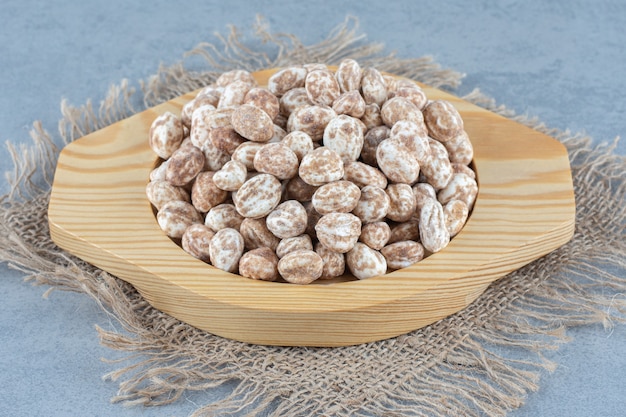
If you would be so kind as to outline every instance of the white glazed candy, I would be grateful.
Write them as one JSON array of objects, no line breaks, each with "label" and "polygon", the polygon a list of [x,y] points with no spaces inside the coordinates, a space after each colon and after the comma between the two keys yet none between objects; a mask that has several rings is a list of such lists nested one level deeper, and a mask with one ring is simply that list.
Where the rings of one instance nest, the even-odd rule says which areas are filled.
[{"label": "white glazed candy", "polygon": [[245,104],[236,108],[233,112],[231,118],[232,127],[243,137],[254,142],[267,142],[274,136],[274,125],[269,115],[261,109],[251,104]]},{"label": "white glazed candy", "polygon": [[415,197],[412,189],[410,185],[402,183],[398,183],[396,184],[391,184],[387,187],[386,192],[389,197],[390,202],[389,209],[386,216],[387,218],[396,222],[401,222],[408,221],[414,214],[417,206],[416,205]]},{"label": "white glazed candy", "polygon": [[199,223],[194,223],[188,227],[183,234],[181,240],[181,245],[186,252],[199,259],[205,262],[210,262],[210,243],[215,233],[210,227]]},{"label": "white glazed candy", "polygon": [[266,219],[267,228],[276,236],[282,239],[298,236],[305,232],[307,225],[308,217],[305,209],[300,202],[293,200],[289,200],[282,203],[269,213]]},{"label": "white glazed candy", "polygon": [[343,93],[360,90],[361,82],[363,74],[362,70],[358,62],[352,59],[343,59],[339,65],[335,75],[339,85],[340,89]]},{"label": "white glazed candy", "polygon": [[386,188],[388,183],[385,175],[378,169],[365,163],[356,161],[344,164],[344,180],[349,181],[362,188],[368,185],[376,186],[382,189]]},{"label": "white glazed candy", "polygon": [[201,150],[194,146],[189,146],[191,147],[180,148],[176,150],[168,160],[168,162],[165,173],[165,179],[173,185],[178,186],[185,186],[195,179],[195,178],[203,169],[205,161],[205,157]]},{"label": "white glazed candy", "polygon": [[225,228],[231,228],[239,230],[240,226],[244,219],[237,211],[233,204],[223,203],[211,208],[205,217],[205,225],[209,227],[216,232]]},{"label": "white glazed candy", "polygon": [[317,223],[315,227],[317,237],[321,243],[325,245],[328,249],[341,253],[349,252],[354,246],[360,236],[361,228],[361,220],[356,216],[349,213],[331,213],[322,216]]},{"label": "white glazed candy", "polygon": [[157,221],[162,230],[171,238],[181,238],[187,227],[195,223],[202,223],[202,217],[192,205],[184,201],[174,200],[164,204],[157,213]]},{"label": "white glazed candy", "polygon": [[211,240],[209,252],[211,264],[217,268],[228,272],[235,273],[238,271],[239,261],[243,254],[244,250],[244,244],[242,236],[237,230],[230,228],[226,228],[218,231]]},{"label": "white glazed candy", "polygon": [[465,225],[478,194],[477,176],[472,168],[473,148],[459,113],[451,102],[440,100],[431,101],[415,82],[385,74],[372,67],[363,68],[353,59],[343,59],[334,73],[323,63],[296,65],[278,70],[269,78],[267,87],[259,86],[252,73],[245,70],[228,71],[198,92],[197,96],[182,107],[180,116],[168,112],[154,119],[147,139],[153,151],[161,159],[151,173],[145,193],[154,208],[159,226],[191,255],[218,268],[256,280],[273,281],[282,278],[287,282],[301,284],[343,276],[347,269],[357,279],[365,279],[410,266],[430,254],[443,250]]},{"label": "white glazed candy", "polygon": [[347,213],[352,211],[356,207],[361,195],[361,191],[358,186],[351,182],[342,180],[321,185],[314,193],[311,200],[317,212],[321,214],[328,214],[334,212],[343,212]]},{"label": "white glazed candy", "polygon": [[166,181],[157,180],[149,182],[146,188],[146,194],[150,202],[154,205],[157,210],[161,208],[165,204],[170,201],[177,200],[188,202],[191,200],[188,192],[184,188],[171,185],[170,183]]},{"label": "white glazed candy", "polygon": [[321,257],[315,252],[311,250],[298,250],[285,255],[278,263],[278,270],[283,279],[291,283],[298,284],[308,284],[321,277],[324,265]]},{"label": "white glazed candy", "polygon": [[274,94],[279,97],[294,89],[304,87],[305,79],[307,75],[307,70],[301,67],[289,67],[278,71],[271,76],[268,81],[268,89]]},{"label": "white glazed candy", "polygon": [[424,247],[418,242],[410,240],[401,241],[390,244],[381,249],[381,253],[385,258],[389,269],[395,270],[408,267],[420,261],[424,256]]},{"label": "white glazed candy", "polygon": [[363,131],[357,119],[347,115],[339,115],[330,121],[324,130],[323,139],[324,146],[338,153],[345,164],[352,161],[356,161],[360,155],[364,141]]},{"label": "white glazed candy", "polygon": [[322,244],[318,242],[315,247],[315,252],[322,258],[324,266],[320,279],[329,279],[343,275],[345,271],[345,255],[331,250],[327,248]]},{"label": "white glazed candy", "polygon": [[245,181],[247,177],[247,170],[244,164],[235,160],[230,160],[218,171],[213,176],[213,181],[218,188],[227,191],[234,191],[239,189]]},{"label": "white glazed candy", "polygon": [[391,237],[391,229],[387,223],[383,221],[371,223],[363,225],[359,240],[373,249],[378,250],[382,249],[388,242]]},{"label": "white glazed candy", "polygon": [[169,158],[172,154],[180,145],[183,139],[183,125],[180,119],[170,112],[167,112],[157,117],[152,123],[149,132],[149,143],[153,151],[160,157],[164,159]]},{"label": "white glazed candy", "polygon": [[255,87],[249,90],[246,94],[244,100],[244,104],[250,104],[259,108],[268,114],[269,118],[273,120],[279,115],[280,105],[279,99],[266,88]]},{"label": "white glazed candy", "polygon": [[257,280],[270,281],[275,281],[278,277],[278,258],[274,252],[274,251],[267,247],[261,247],[247,252],[242,255],[239,261],[239,272],[242,276]]},{"label": "white glazed candy", "polygon": [[371,223],[381,221],[386,217],[389,210],[391,201],[388,194],[382,188],[372,185],[367,185],[361,189],[361,193],[360,198],[352,212],[364,223]]},{"label": "white glazed candy", "polygon": [[295,177],[299,168],[297,155],[286,145],[282,143],[268,143],[261,147],[255,154],[253,162],[254,169],[259,172],[270,174],[281,180],[285,180]]},{"label": "white glazed candy", "polygon": [[419,225],[420,239],[425,249],[434,253],[443,249],[450,242],[450,234],[446,226],[444,215],[443,208],[439,202],[433,199],[427,199],[420,212]]},{"label": "white glazed candy", "polygon": [[301,235],[282,239],[279,243],[276,248],[276,254],[279,259],[292,252],[299,250],[313,250],[313,246],[312,241],[310,236],[306,234]]},{"label": "white glazed candy", "polygon": [[302,106],[295,109],[289,116],[287,124],[287,129],[288,133],[298,130],[307,133],[315,143],[323,138],[324,131],[329,122],[337,115],[331,107],[316,105],[311,105],[309,106]]},{"label": "white glazed candy", "polygon": [[424,120],[421,111],[408,99],[401,97],[395,97],[388,100],[382,105],[380,114],[383,122],[390,128],[399,121],[403,120],[412,122],[419,126],[420,125],[424,125]]},{"label": "white glazed candy", "polygon": [[340,93],[339,85],[332,72],[325,70],[315,70],[308,73],[305,80],[305,87],[309,99],[315,104],[323,106],[332,106],[333,102],[339,97]]},{"label": "white glazed candy", "polygon": [[411,184],[416,183],[420,171],[420,167],[416,159],[412,156],[408,150],[400,140],[396,138],[390,138],[382,141],[378,146],[376,153],[376,159],[379,167],[391,182]]},{"label": "white glazed candy", "polygon": [[442,100],[436,100],[428,104],[424,109],[424,119],[429,131],[431,137],[442,142],[449,140],[461,132],[464,127],[463,121],[460,115],[454,106],[450,102]]},{"label": "white glazed candy", "polygon": [[363,98],[358,91],[350,91],[344,93],[337,98],[334,102],[332,107],[335,112],[339,115],[343,114],[357,118],[359,118],[363,116],[365,112],[365,106],[366,104]]},{"label": "white glazed candy", "polygon": [[302,180],[311,185],[318,186],[331,182],[339,180],[344,176],[344,165],[339,154],[332,150],[325,147],[319,147],[303,157],[302,161],[299,167],[299,175]]},{"label": "white glazed candy", "polygon": [[386,260],[380,252],[373,249],[363,243],[358,242],[346,255],[346,263],[349,269],[356,278],[361,279],[365,279],[383,275],[387,272],[387,265]]},{"label": "white glazed candy", "polygon": [[363,69],[363,75],[361,81],[361,88],[365,102],[368,104],[375,104],[380,107],[381,107],[387,98],[387,91],[385,82],[383,76],[377,69],[370,67]]},{"label": "white glazed candy", "polygon": [[280,203],[282,187],[280,181],[270,174],[260,174],[249,179],[239,188],[235,202],[236,209],[244,217],[258,218],[266,216]]}]

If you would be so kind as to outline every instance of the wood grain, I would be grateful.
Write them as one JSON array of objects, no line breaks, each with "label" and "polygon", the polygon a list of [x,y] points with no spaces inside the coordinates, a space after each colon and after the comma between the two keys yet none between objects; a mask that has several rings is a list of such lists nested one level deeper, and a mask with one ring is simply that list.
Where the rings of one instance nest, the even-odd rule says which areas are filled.
[{"label": "wood grain", "polygon": [[[258,344],[312,346],[343,346],[388,338],[425,326],[464,308],[481,294],[491,282],[550,252],[567,242],[573,234],[575,210],[574,196],[567,152],[559,141],[436,89],[422,86],[430,99],[450,100],[461,113],[475,149],[475,165],[480,189],[472,215],[462,232],[456,236],[447,248],[408,268],[363,281],[324,281],[306,286],[252,280],[218,270],[191,257],[161,232],[145,194],[145,187],[156,159],[148,145],[147,136],[152,119],[168,110],[179,115],[182,106],[196,94],[190,93],[145,111],[73,142],[62,151],[57,166],[48,213],[51,236],[60,247],[132,284],[155,307],[189,324],[227,338]],[[254,73],[260,84],[265,84],[273,69]]]}]

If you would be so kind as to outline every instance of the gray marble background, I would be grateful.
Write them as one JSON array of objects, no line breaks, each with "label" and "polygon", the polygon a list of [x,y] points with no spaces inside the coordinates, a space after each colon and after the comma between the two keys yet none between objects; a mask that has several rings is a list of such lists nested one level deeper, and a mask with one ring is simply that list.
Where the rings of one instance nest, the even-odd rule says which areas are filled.
[{"label": "gray marble background", "polygon": [[[624,134],[626,106],[626,3],[622,1],[512,1],[343,1],[298,2],[286,1],[153,1],[149,2],[53,0],[3,0],[0,4],[0,140],[15,144],[28,143],[33,120],[40,120],[46,130],[56,133],[61,98],[74,105],[102,100],[109,86],[127,77],[133,85],[155,72],[160,64],[172,64],[201,41],[215,41],[214,32],[226,33],[228,23],[248,29],[258,12],[264,15],[274,30],[295,33],[306,44],[318,42],[348,14],[359,17],[362,32],[404,58],[432,55],[442,65],[467,74],[458,95],[477,88],[519,113],[541,118],[549,126],[588,134],[600,143]],[[116,368],[100,358],[114,359],[120,355],[99,345],[94,325],[110,328],[117,326],[84,295],[55,292],[43,300],[45,289],[22,282],[23,275],[1,264],[0,269],[0,416],[184,416],[211,399],[210,394],[190,394],[175,404],[159,408],[126,408],[108,403],[118,385],[102,380],[102,375]],[[510,416],[618,416],[626,414],[626,330],[620,326],[609,332],[598,325],[570,330],[573,341],[546,355],[561,365],[554,372],[542,375],[540,392],[530,394],[525,405]],[[9,152],[0,147],[0,171],[11,170]],[[617,151],[626,156],[626,146],[622,140]],[[1,181],[0,191],[3,195],[9,188]]]}]

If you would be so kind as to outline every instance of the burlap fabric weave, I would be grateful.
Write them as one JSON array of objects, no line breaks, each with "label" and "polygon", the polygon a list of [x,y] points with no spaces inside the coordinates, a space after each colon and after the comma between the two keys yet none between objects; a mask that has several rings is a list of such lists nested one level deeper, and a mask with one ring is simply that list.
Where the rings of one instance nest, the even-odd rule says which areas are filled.
[{"label": "burlap fabric weave", "polygon": [[[120,330],[97,328],[102,344],[127,353],[125,361],[114,364],[107,378],[120,384],[116,400],[125,404],[154,405],[175,402],[186,393],[193,392],[196,402],[216,388],[230,392],[222,400],[200,404],[194,416],[222,415],[327,416],[387,415],[430,416],[442,415],[497,416],[521,405],[529,392],[538,389],[540,371],[556,367],[541,354],[567,341],[567,327],[600,323],[607,327],[626,319],[626,300],[618,294],[626,292],[626,227],[626,158],[614,154],[611,143],[592,147],[588,137],[548,129],[538,121],[514,115],[475,91],[464,98],[558,138],[569,150],[577,202],[576,233],[567,245],[494,283],[477,301],[461,312],[422,329],[388,340],[343,348],[314,348],[257,346],[224,339],[196,329],[151,307],[130,285],[64,252],[50,241],[46,216],[50,185],[59,148],[77,138],[151,106],[208,84],[225,70],[239,68],[251,70],[311,62],[335,64],[346,57],[450,91],[459,86],[461,74],[442,69],[427,57],[407,60],[383,54],[383,45],[366,43],[353,19],[348,19],[320,44],[305,46],[294,36],[270,32],[261,19],[257,22],[255,35],[245,39],[234,30],[214,44],[201,44],[176,65],[160,68],[157,74],[141,83],[142,92],[135,92],[126,81],[112,88],[98,110],[89,102],[77,108],[63,103],[58,135],[51,135],[36,121],[31,134],[35,145],[12,150],[17,167],[9,179],[13,190],[1,200],[0,260],[24,272],[26,279],[59,290],[75,291],[88,295],[117,323]],[[188,70],[189,55],[198,56],[204,58],[204,67]]]}]

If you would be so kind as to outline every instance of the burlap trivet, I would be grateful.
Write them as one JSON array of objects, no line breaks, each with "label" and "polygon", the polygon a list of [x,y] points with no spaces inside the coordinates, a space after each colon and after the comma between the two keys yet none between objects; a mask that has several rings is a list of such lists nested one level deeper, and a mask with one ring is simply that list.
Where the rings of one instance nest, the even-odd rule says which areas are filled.
[{"label": "burlap trivet", "polygon": [[[60,250],[50,241],[46,217],[49,189],[58,151],[53,142],[68,142],[131,114],[142,105],[126,81],[112,88],[96,113],[90,102],[77,109],[63,103],[58,137],[51,137],[38,122],[33,125],[34,146],[13,150],[16,167],[11,179],[12,191],[1,198],[0,259],[25,273],[26,279],[57,289],[86,293],[123,328],[119,331],[97,328],[103,345],[129,353],[123,369],[111,372],[107,377],[119,383],[119,395],[113,400],[131,404],[157,405],[176,401],[184,392],[210,390],[218,386],[233,387],[230,395],[217,403],[203,405],[193,415],[255,415],[259,413],[278,416],[345,415],[504,415],[506,411],[521,405],[528,392],[538,389],[539,370],[555,368],[541,353],[567,341],[566,328],[600,322],[606,326],[626,320],[626,301],[618,293],[626,291],[626,235],[626,158],[615,155],[611,145],[590,146],[590,138],[548,129],[538,121],[516,116],[476,92],[464,98],[558,138],[569,150],[576,191],[577,226],[574,238],[567,245],[493,284],[476,302],[460,313],[412,333],[389,340],[344,348],[287,348],[248,345],[207,334],[151,308],[130,285]],[[181,64],[162,68],[143,85],[143,106],[151,106],[211,82],[219,72],[233,68],[257,69],[297,63],[322,62],[333,64],[346,57],[447,90],[459,86],[460,74],[442,69],[428,58],[407,60],[381,54],[382,45],[365,43],[350,18],[320,43],[305,47],[292,35],[270,33],[259,19],[255,42],[263,41],[265,53],[251,50],[234,29],[221,45],[202,44],[190,53],[206,57],[208,69],[190,72]]]}]

